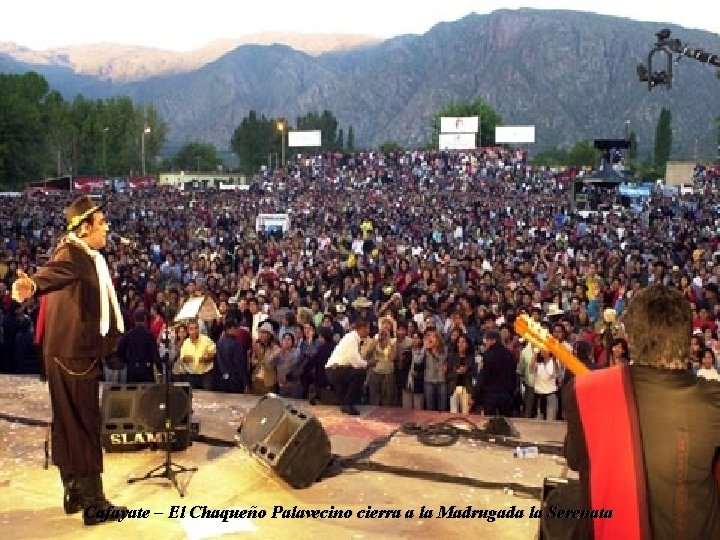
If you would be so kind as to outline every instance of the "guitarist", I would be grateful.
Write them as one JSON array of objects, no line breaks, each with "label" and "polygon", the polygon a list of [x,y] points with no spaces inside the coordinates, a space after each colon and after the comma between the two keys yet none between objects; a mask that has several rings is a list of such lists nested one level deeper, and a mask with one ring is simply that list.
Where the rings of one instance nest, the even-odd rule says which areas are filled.
[{"label": "guitarist", "polygon": [[[609,538],[697,539],[720,538],[720,503],[718,486],[713,477],[712,464],[720,438],[720,384],[714,381],[697,381],[687,372],[685,359],[692,331],[692,308],[680,291],[659,284],[649,286],[636,294],[627,310],[626,329],[633,366],[621,365],[575,377],[565,390],[568,431],[565,448],[568,465],[580,473],[579,501],[564,501],[564,506],[613,510],[613,518],[580,522],[573,537],[602,539]],[[559,492],[555,498],[563,500]]]}]

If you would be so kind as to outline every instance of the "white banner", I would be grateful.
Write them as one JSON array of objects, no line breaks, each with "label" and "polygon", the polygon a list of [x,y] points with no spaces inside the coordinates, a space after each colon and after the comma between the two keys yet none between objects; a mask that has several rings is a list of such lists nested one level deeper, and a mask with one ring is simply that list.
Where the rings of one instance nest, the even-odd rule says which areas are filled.
[{"label": "white banner", "polygon": [[520,144],[527,143],[535,143],[535,128],[534,124],[529,126],[496,126],[495,137],[495,141],[497,144],[510,143]]},{"label": "white banner", "polygon": [[305,131],[288,131],[288,147],[321,147],[321,130],[307,130]]},{"label": "white banner", "polygon": [[477,133],[479,128],[479,116],[474,116],[472,117],[441,117],[441,133]]},{"label": "white banner", "polygon": [[290,218],[288,214],[259,214],[256,219],[256,231],[259,232],[264,230],[265,231],[271,232],[280,228],[284,233],[288,231],[290,227]]},{"label": "white banner", "polygon": [[468,150],[476,148],[476,133],[441,133],[439,136],[439,150]]}]

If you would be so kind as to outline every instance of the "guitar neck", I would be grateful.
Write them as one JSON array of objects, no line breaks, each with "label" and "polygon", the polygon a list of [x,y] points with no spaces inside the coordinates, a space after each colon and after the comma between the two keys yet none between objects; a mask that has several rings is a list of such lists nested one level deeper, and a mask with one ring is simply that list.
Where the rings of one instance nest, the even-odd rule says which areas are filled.
[{"label": "guitar neck", "polygon": [[570,351],[561,343],[551,336],[549,336],[546,340],[545,344],[547,349],[571,371],[574,375],[580,375],[590,372],[589,368],[584,364]]},{"label": "guitar neck", "polygon": [[552,353],[559,360],[575,375],[580,375],[590,372],[589,368],[585,365],[570,351],[537,322],[533,321],[527,314],[522,314],[515,320],[514,327],[517,334],[525,338],[538,349],[545,349]]}]

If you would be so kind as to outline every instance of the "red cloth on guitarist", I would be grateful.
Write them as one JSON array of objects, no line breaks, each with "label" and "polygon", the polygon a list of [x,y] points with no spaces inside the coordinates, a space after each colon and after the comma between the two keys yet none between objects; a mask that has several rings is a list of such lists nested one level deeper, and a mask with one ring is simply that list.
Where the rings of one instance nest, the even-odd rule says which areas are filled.
[{"label": "red cloth on guitarist", "polygon": [[597,371],[576,378],[575,385],[576,397],[584,434],[590,458],[590,503],[592,509],[613,510],[612,518],[598,518],[593,520],[594,539],[598,540],[622,538],[626,540],[650,538],[649,516],[647,505],[647,490],[641,438],[635,398],[628,366],[621,365]]},{"label": "red cloth on guitarist", "polygon": [[41,346],[45,328],[45,322],[47,307],[47,295],[42,295],[39,300],[39,309],[35,328],[34,341],[35,346]]}]

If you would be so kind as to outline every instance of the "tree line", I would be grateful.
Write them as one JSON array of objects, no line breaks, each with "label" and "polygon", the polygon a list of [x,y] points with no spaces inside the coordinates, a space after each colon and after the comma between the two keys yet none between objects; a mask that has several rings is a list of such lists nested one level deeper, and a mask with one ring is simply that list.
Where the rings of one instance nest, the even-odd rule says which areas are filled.
[{"label": "tree line", "polygon": [[[332,111],[325,110],[321,113],[313,112],[297,117],[293,126],[283,117],[274,118],[265,116],[251,109],[234,131],[230,143],[231,149],[235,152],[244,171],[250,173],[257,171],[263,164],[272,165],[273,159],[277,164],[284,154],[287,159],[290,152],[303,153],[310,151],[330,151],[351,152],[355,151],[355,135],[352,125],[348,126],[347,136]],[[288,132],[293,130],[319,130],[321,134],[321,148],[288,147]]]},{"label": "tree line", "polygon": [[56,176],[100,174],[115,175],[139,174],[141,167],[141,146],[144,141],[146,163],[153,162],[165,140],[167,128],[152,105],[140,106],[127,97],[91,100],[79,95],[71,101],[65,100],[60,93],[51,89],[44,77],[33,72],[18,75],[0,74],[0,184],[6,186],[22,186],[28,182]]},{"label": "tree line", "polygon": [[[166,141],[167,125],[152,105],[137,105],[128,96],[91,100],[79,95],[69,102],[52,89],[40,74],[29,72],[21,75],[0,74],[0,186],[21,186],[28,182],[61,175],[90,175],[121,176],[139,174],[142,169],[143,146],[147,172],[155,172],[160,169],[212,171],[222,164],[214,145],[199,142],[188,142],[171,158],[159,163],[157,157]],[[280,156],[319,150],[315,148],[289,148],[287,133],[292,130],[321,130],[321,151],[355,152],[355,135],[352,124],[345,130],[331,111],[311,112],[296,118],[293,124],[283,117],[268,117],[251,109],[232,133],[229,146],[238,157],[241,170],[249,174],[257,172],[262,165],[278,165]],[[440,129],[440,118],[444,116],[456,117],[479,116],[480,125],[476,146],[494,146],[495,127],[502,124],[502,116],[481,98],[454,101],[445,105],[431,119],[431,140],[427,148],[437,148]],[[637,135],[630,133],[631,146],[627,156],[630,168],[642,177],[660,177],[670,156],[672,144],[671,112],[663,107],[659,116],[655,137],[655,152],[650,160],[637,161]],[[589,141],[581,140],[572,147],[548,150],[533,157],[534,164],[560,166],[597,166],[602,156]],[[397,141],[387,141],[379,148],[389,151],[403,148]]]}]

